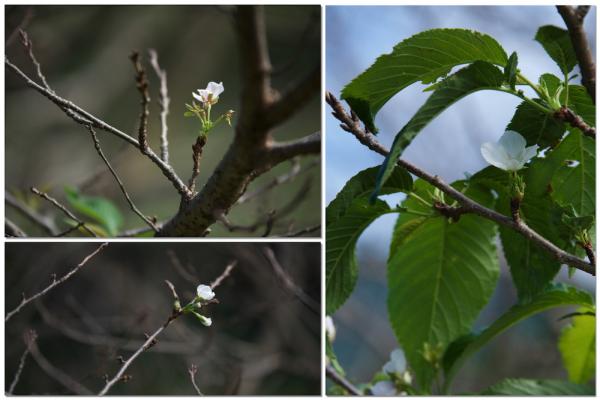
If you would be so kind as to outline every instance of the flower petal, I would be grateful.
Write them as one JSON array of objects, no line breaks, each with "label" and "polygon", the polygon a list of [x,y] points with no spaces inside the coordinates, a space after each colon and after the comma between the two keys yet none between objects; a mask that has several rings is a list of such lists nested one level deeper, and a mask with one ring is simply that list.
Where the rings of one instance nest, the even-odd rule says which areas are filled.
[{"label": "flower petal", "polygon": [[197,286],[197,296],[204,300],[211,300],[215,297],[215,293],[212,290],[210,286],[205,285],[202,284]]},{"label": "flower petal", "polygon": [[192,94],[195,99],[200,102],[204,102],[205,100],[200,96],[202,95],[195,93],[197,92],[192,92]]},{"label": "flower petal", "polygon": [[507,154],[503,147],[495,143],[487,142],[481,146],[481,153],[483,157],[488,163],[501,169],[506,169],[509,159]]},{"label": "flower petal", "polygon": [[223,82],[218,83],[214,82],[209,82],[207,89],[213,96],[213,98],[217,98],[224,91],[224,87],[222,83]]},{"label": "flower petal", "polygon": [[395,385],[390,381],[380,381],[373,385],[370,389],[373,395],[378,396],[395,396],[397,393]]},{"label": "flower petal", "polygon": [[524,138],[517,132],[508,130],[503,134],[498,143],[502,146],[510,158],[517,158],[521,153],[526,146],[526,142]]},{"label": "flower petal", "polygon": [[523,160],[525,163],[537,155],[537,153],[539,146],[537,145],[533,145],[535,146],[530,146],[525,148],[523,158]]}]

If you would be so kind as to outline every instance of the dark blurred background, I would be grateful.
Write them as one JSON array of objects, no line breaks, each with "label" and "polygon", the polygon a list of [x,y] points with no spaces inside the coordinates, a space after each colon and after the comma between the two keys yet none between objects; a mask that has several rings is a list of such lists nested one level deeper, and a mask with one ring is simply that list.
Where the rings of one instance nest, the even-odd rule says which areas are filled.
[{"label": "dark blurred background", "polygon": [[[320,245],[316,243],[239,244],[235,243],[117,243],[113,242],[70,279],[12,317],[5,326],[5,380],[8,390],[25,347],[21,336],[28,328],[37,330],[39,350],[52,364],[95,393],[104,386],[104,375],[114,376],[119,367],[118,356],[129,357],[144,341],[144,333],[150,334],[166,321],[172,309],[173,297],[163,280],[168,279],[175,285],[183,304],[191,300],[199,283],[208,284],[221,274],[231,260],[239,261],[231,274],[215,291],[220,304],[211,304],[202,308],[204,314],[213,320],[212,327],[205,327],[191,315],[183,315],[172,323],[158,338],[158,344],[135,360],[126,373],[132,375],[130,382],[118,382],[109,393],[116,395],[195,395],[187,370],[192,363],[198,365],[197,382],[203,394],[286,395],[319,395],[321,390]],[[49,285],[53,272],[60,277],[98,247],[99,243],[21,243],[6,244],[6,310],[10,311],[21,301],[21,292],[30,296]],[[14,394],[62,394],[72,393],[46,374],[30,356]],[[270,248],[286,273],[303,292],[316,313],[288,289],[265,256],[266,245]]]},{"label": "dark blurred background", "polygon": [[[533,38],[540,26],[550,24],[564,28],[564,23],[554,6],[389,6],[327,6],[326,11],[326,39],[327,89],[337,96],[345,85],[372,64],[379,55],[391,52],[395,44],[424,30],[436,28],[466,28],[489,34],[497,40],[507,52],[518,51],[520,70],[534,82],[545,71],[560,76],[560,70]],[[388,320],[387,305],[386,261],[396,215],[389,214],[376,220],[360,238],[357,248],[360,269],[358,284],[353,294],[333,317],[338,330],[334,348],[351,381],[356,383],[369,381],[389,358],[389,353],[398,346]],[[420,133],[403,154],[403,158],[449,182],[464,178],[466,172],[473,174],[487,165],[480,154],[480,145],[487,141],[496,142],[502,134],[520,100],[502,93],[483,91],[462,99],[440,115]],[[570,310],[564,309],[543,313],[520,323],[492,341],[464,365],[454,382],[453,387],[456,393],[481,390],[506,377],[567,379],[557,344],[557,338],[567,321],[557,321]],[[368,150],[350,135],[339,128],[339,121],[325,112],[327,127],[327,202],[331,201],[349,179],[363,169],[382,163],[381,156]],[[390,100],[377,115],[376,123],[382,131],[377,138],[389,148],[395,135],[425,101],[430,92],[423,93],[424,85],[417,83],[407,88]],[[506,263],[500,249],[501,276],[494,295],[476,323],[477,330],[487,326],[518,301]],[[564,267],[557,279],[595,294],[595,277],[578,271],[569,279]],[[592,7],[585,20],[585,28],[593,53],[596,47],[596,7]],[[402,194],[383,197],[393,207],[404,198]],[[377,23],[361,23],[359,30],[356,24],[358,20]]]},{"label": "dark blurred background", "polygon": [[[140,50],[146,58],[146,49],[157,49],[161,68],[167,71],[171,106],[168,120],[171,164],[186,183],[192,169],[191,148],[199,129],[199,122],[192,118],[184,118],[185,104],[192,101],[191,91],[205,87],[209,81],[223,82],[225,89],[212,113],[217,115],[229,109],[239,110],[240,68],[230,6],[5,6],[7,37],[29,12],[32,16],[26,29],[33,43],[35,53],[51,86],[57,93],[121,130],[136,136],[141,100],[135,86],[133,67],[128,57],[132,50]],[[52,103],[30,88],[12,72],[6,72],[6,189],[28,192],[30,186],[45,188],[61,200],[64,185],[83,186],[86,194],[107,196],[120,208],[126,219],[124,228],[142,227],[144,223],[130,211],[120,191],[96,152],[86,129],[74,123]],[[265,10],[270,54],[275,73],[273,79],[274,87],[283,90],[309,73],[321,61],[320,6],[267,6]],[[136,205],[146,214],[163,220],[174,215],[179,207],[178,195],[156,166],[140,154],[138,150],[109,134],[98,132],[103,149],[122,179]],[[302,191],[305,200],[285,218],[285,225],[296,229],[319,224],[321,196],[320,163],[290,182],[280,186],[268,194],[233,209],[228,218],[234,225],[250,225],[273,208],[280,209]],[[276,140],[292,140],[321,129],[320,95],[315,94],[314,99],[291,119],[273,131]],[[223,123],[211,133],[203,155],[197,187],[202,187],[233,139],[233,129]],[[146,62],[151,94],[149,129],[150,144],[158,153],[160,129],[158,94],[159,83],[150,66]],[[36,74],[17,37],[5,50],[9,59],[32,77]],[[248,192],[290,170],[290,163],[284,163],[254,181]],[[8,206],[6,215],[27,231],[31,226]],[[219,222],[212,227],[212,236],[232,236]],[[315,155],[301,159],[303,166],[314,161]],[[234,232],[235,236],[253,235],[245,232]],[[94,175],[100,170],[107,171],[99,176]]]}]

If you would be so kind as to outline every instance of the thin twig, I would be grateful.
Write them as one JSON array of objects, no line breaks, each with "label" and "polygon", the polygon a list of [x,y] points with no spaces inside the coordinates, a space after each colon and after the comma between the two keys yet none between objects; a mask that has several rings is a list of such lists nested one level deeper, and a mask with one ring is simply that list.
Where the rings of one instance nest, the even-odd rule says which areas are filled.
[{"label": "thin twig", "polygon": [[84,226],[84,225],[83,221],[82,223],[78,223],[75,225],[56,235],[54,236],[57,237],[63,237],[68,235],[73,232],[78,230]]},{"label": "thin twig", "polygon": [[236,266],[237,264],[237,260],[232,260],[227,266],[221,275],[214,280],[210,285],[211,289],[214,289],[221,285],[224,280],[228,277],[229,277],[232,271]]},{"label": "thin twig", "polygon": [[361,396],[364,394],[344,377],[338,374],[332,366],[328,365],[326,367],[326,374],[328,378],[341,387],[346,390],[349,394],[357,396]]},{"label": "thin twig", "polygon": [[21,311],[26,305],[35,300],[39,298],[47,293],[57,286],[65,282],[75,274],[90,260],[107,246],[108,246],[108,243],[103,243],[91,253],[84,258],[78,265],[68,272],[65,275],[58,279],[57,280],[55,275],[51,284],[41,291],[35,294],[28,298],[23,295],[23,298],[18,306],[7,314],[5,318],[5,322],[7,322],[15,315]]},{"label": "thin twig", "polygon": [[49,202],[64,213],[68,217],[76,222],[76,223],[81,225],[83,229],[87,231],[92,237],[97,237],[96,233],[88,227],[82,220],[77,217],[63,205],[57,201],[57,200],[46,193],[41,191],[34,187],[31,187],[31,192],[41,197]]},{"label": "thin twig", "polygon": [[195,364],[191,364],[190,368],[188,369],[188,373],[190,377],[191,382],[195,390],[198,395],[203,396],[203,394],[199,388],[195,380],[195,376],[198,370],[197,366]]},{"label": "thin twig", "polygon": [[152,229],[156,232],[158,232],[158,229],[152,220],[144,215],[135,205],[130,197],[121,180],[102,151],[101,146],[95,131],[91,126],[87,126],[88,129],[91,135],[96,150],[115,179],[119,187],[130,207],[133,212],[137,215]]},{"label": "thin twig", "polygon": [[286,291],[290,292],[294,296],[311,311],[319,316],[321,307],[320,307],[319,303],[306,294],[302,289],[302,288],[297,285],[279,262],[273,251],[270,247],[263,247],[262,252],[269,263],[275,275],[283,285]]},{"label": "thin twig", "polygon": [[56,236],[56,229],[49,219],[40,215],[35,211],[28,207],[24,204],[18,200],[9,192],[5,190],[5,199],[6,203],[14,208],[18,211],[30,221],[44,230],[48,235],[52,236]]},{"label": "thin twig", "polygon": [[[35,340],[31,340],[25,339],[32,356],[38,365],[50,376],[66,388],[78,395],[84,395],[86,396],[93,395],[93,392],[50,363],[40,351]],[[33,335],[35,335],[34,331]]]},{"label": "thin twig", "polygon": [[36,58],[33,52],[33,46],[32,42],[29,38],[27,33],[24,30],[20,29],[19,32],[22,44],[27,52],[27,54],[30,59],[36,70],[36,74],[46,89],[52,91],[41,69],[41,65]]},{"label": "thin twig", "polygon": [[283,237],[297,237],[299,236],[321,230],[321,225],[319,224],[317,225],[300,229],[299,230],[287,233],[284,235],[281,236]]},{"label": "thin twig", "polygon": [[16,237],[27,237],[26,233],[15,223],[9,219],[5,217],[5,233],[7,236]]},{"label": "thin twig", "polygon": [[148,141],[148,128],[149,106],[150,100],[147,77],[145,70],[142,65],[140,59],[140,54],[135,51],[129,56],[132,62],[136,73],[136,85],[141,97],[140,103],[142,108],[139,119],[138,138],[139,146],[140,150],[143,154],[147,154],[149,148]]},{"label": "thin twig", "polygon": [[[595,276],[595,269],[593,265],[576,256],[562,250],[521,221],[514,221],[513,219],[481,205],[446,183],[438,176],[431,175],[403,159],[397,159],[397,165],[443,191],[447,195],[456,200],[465,208],[465,212],[470,212],[505,226],[519,233],[532,242],[549,253],[554,258],[560,262],[576,268]],[[331,93],[326,92],[326,100],[334,111],[333,116],[342,122],[341,127],[355,136],[363,145],[384,156],[388,155],[389,151],[376,140],[374,135],[364,130],[361,126],[358,118],[354,118],[346,112],[341,104]]]},{"label": "thin twig", "polygon": [[[161,326],[153,333],[151,335],[147,335],[146,340],[127,360],[123,360],[121,368],[119,370],[112,379],[108,380],[105,385],[98,394],[100,396],[107,394],[110,389],[119,381],[121,380],[124,374],[130,366],[144,351],[153,346],[156,342],[156,338],[174,321],[182,315],[182,311],[174,308],[164,324]],[[224,271],[211,285],[213,289],[220,285],[223,280],[228,277],[236,262],[233,262],[228,265]],[[170,282],[167,281],[167,285],[171,287]]]},{"label": "thin twig", "polygon": [[181,276],[187,281],[191,283],[198,283],[198,277],[193,274],[189,272],[187,268],[185,268],[183,264],[175,252],[171,248],[167,251],[171,264],[179,274]]},{"label": "thin twig", "polygon": [[[140,227],[138,228],[134,228],[127,230],[121,232],[118,236],[119,237],[132,237],[144,234],[149,232],[153,232],[155,231],[151,228],[147,227]],[[154,222],[155,226],[160,230],[163,224],[163,222]]]},{"label": "thin twig", "polygon": [[582,83],[595,104],[596,69],[594,60],[583,25],[585,15],[589,10],[589,6],[581,6],[576,9],[571,6],[556,6],[558,11],[565,23],[567,27],[572,44],[579,64],[582,77]]},{"label": "thin twig", "polygon": [[157,53],[153,48],[148,51],[150,58],[150,63],[160,82],[160,92],[159,103],[161,110],[160,114],[161,126],[160,146],[161,150],[161,159],[168,164],[169,160],[168,139],[168,128],[167,119],[169,112],[170,99],[168,95],[167,80],[167,75],[166,71],[161,69],[158,61],[158,57]]},{"label": "thin twig", "polygon": [[203,151],[203,149],[206,144],[207,139],[206,135],[201,134],[197,138],[196,142],[192,145],[193,155],[192,153],[193,165],[192,174],[188,182],[188,186],[190,193],[190,197],[188,200],[194,195],[195,191],[195,187],[196,179],[200,172],[200,163]]},{"label": "thin twig", "polygon": [[26,343],[26,347],[20,359],[19,365],[14,377],[11,383],[7,394],[10,395],[14,393],[14,390],[20,379],[20,377],[24,368],[27,357],[30,353],[30,346],[27,342],[30,341],[35,341],[37,338],[36,334],[26,333],[24,335],[24,339]]},{"label": "thin twig", "polygon": [[6,40],[5,44],[5,48],[7,48],[12,44],[19,34],[20,31],[26,29],[32,19],[34,15],[32,6],[28,6],[25,11],[23,18],[19,24],[11,33]]},{"label": "thin twig", "polygon": [[[139,143],[136,139],[98,118],[71,102],[57,95],[53,92],[41,86],[30,78],[6,58],[5,61],[6,66],[24,80],[26,84],[47,98],[55,104],[77,123],[86,125],[92,123],[94,127],[105,131],[112,134],[134,146],[139,149]],[[187,196],[189,192],[186,185],[179,177],[174,170],[171,165],[165,162],[157,155],[152,150],[148,148],[146,155],[155,165],[157,165],[163,174],[173,185],[182,196]]]}]

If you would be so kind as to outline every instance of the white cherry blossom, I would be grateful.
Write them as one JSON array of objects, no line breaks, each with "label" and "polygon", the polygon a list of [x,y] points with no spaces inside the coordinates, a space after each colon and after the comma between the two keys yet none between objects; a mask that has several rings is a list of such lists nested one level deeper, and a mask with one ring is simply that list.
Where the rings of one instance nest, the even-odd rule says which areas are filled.
[{"label": "white cherry blossom", "polygon": [[197,286],[197,296],[201,299],[207,301],[211,300],[215,297],[215,293],[212,290],[210,286],[204,285],[202,284]]},{"label": "white cherry blossom", "polygon": [[496,167],[508,171],[516,171],[522,169],[527,162],[537,154],[538,146],[536,145],[526,147],[526,141],[519,133],[508,130],[502,136],[497,143],[486,142],[481,147],[481,153],[483,157],[487,162]]},{"label": "white cherry blossom", "polygon": [[218,83],[214,82],[209,82],[206,89],[198,89],[197,92],[199,93],[193,92],[192,94],[194,98],[205,105],[212,105],[217,103],[220,94],[224,92],[224,87],[222,82]]}]

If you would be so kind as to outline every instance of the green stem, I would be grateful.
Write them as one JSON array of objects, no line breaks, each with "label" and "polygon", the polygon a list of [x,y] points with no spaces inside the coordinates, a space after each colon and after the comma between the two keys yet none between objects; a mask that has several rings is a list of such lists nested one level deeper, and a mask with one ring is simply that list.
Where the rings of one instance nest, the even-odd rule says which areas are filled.
[{"label": "green stem", "polygon": [[517,91],[511,89],[501,88],[495,88],[492,90],[494,90],[514,95],[514,96],[518,97],[534,107],[540,111],[546,114],[550,114],[554,111],[542,105],[523,95],[518,93]]},{"label": "green stem", "polygon": [[423,204],[428,207],[432,207],[434,206],[419,196],[415,193],[413,192],[411,192],[407,194],[410,196],[411,196]]},{"label": "green stem", "polygon": [[569,86],[568,73],[565,73],[564,76],[564,81],[565,99],[564,106],[567,107],[568,107],[569,99]]},{"label": "green stem", "polygon": [[434,214],[422,212],[414,210],[406,209],[404,212],[409,214],[419,216],[430,217]]},{"label": "green stem", "polygon": [[528,79],[523,75],[521,73],[517,73],[518,78],[519,78],[523,81],[535,91],[538,96],[542,99],[544,98],[544,97],[543,93],[539,90],[538,86],[536,85]]}]

